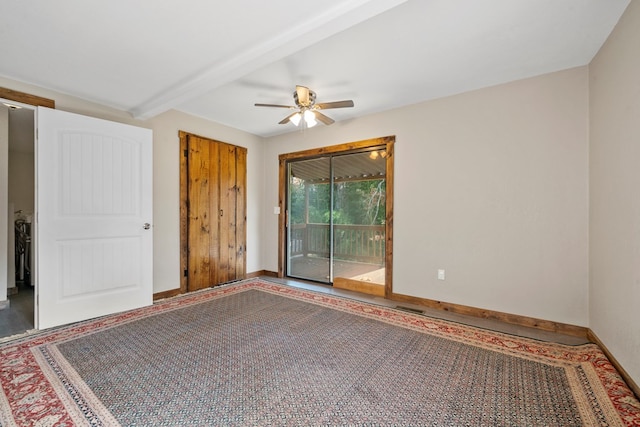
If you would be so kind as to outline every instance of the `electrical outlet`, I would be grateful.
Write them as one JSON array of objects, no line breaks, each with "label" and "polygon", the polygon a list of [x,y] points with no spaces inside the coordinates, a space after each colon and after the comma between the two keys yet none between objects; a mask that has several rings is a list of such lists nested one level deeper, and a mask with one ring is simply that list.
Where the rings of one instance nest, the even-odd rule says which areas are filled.
[{"label": "electrical outlet", "polygon": [[438,280],[445,280],[445,270],[443,269],[438,269],[437,276]]}]

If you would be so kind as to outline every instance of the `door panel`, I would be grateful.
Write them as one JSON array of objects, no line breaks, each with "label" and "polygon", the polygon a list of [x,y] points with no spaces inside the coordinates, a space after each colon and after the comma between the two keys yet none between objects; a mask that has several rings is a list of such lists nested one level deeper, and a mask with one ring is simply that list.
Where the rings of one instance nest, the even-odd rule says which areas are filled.
[{"label": "door panel", "polygon": [[[332,269],[334,278],[343,278],[381,285],[385,285],[385,232],[386,210],[386,177],[385,158],[380,155],[371,156],[373,152],[366,151],[333,156],[334,209]],[[365,170],[357,176],[355,170],[358,164],[358,172]],[[356,179],[346,179],[345,175],[354,177]],[[368,170],[361,165],[370,165]]]},{"label": "door panel", "polygon": [[188,156],[189,172],[188,181],[189,221],[188,232],[189,246],[188,269],[190,273],[189,282],[190,290],[197,290],[211,286],[211,273],[217,269],[215,253],[211,253],[212,248],[218,247],[213,243],[217,237],[217,222],[212,224],[212,215],[217,215],[216,197],[211,197],[212,192],[216,192],[216,185],[211,184],[211,163],[210,146],[206,141],[199,138],[190,138],[188,145]]},{"label": "door panel", "polygon": [[233,256],[235,252],[235,186],[236,182],[235,177],[235,151],[233,146],[225,146],[218,143],[218,157],[220,168],[220,177],[219,181],[220,187],[220,204],[218,213],[220,242],[219,253],[219,267],[217,283],[223,283],[233,279],[234,275],[229,275],[231,266],[235,267]]},{"label": "door panel", "polygon": [[246,256],[246,224],[247,218],[246,199],[247,173],[246,169],[247,149],[236,149],[236,226],[235,230],[236,244],[236,255],[232,269],[235,269],[234,277],[239,278],[244,278],[245,274]]},{"label": "door panel", "polygon": [[289,167],[288,224],[288,236],[287,275],[294,277],[328,283],[332,282],[330,257],[331,253],[330,213],[332,208],[330,179],[331,173],[331,159],[326,157],[292,162]]},{"label": "door panel", "polygon": [[114,237],[99,239],[71,239],[58,242],[61,284],[61,300],[81,296],[85,293],[99,293],[129,287],[135,287],[138,276],[136,271],[141,262],[142,243],[140,238],[128,237],[121,238]]},{"label": "door panel", "polygon": [[186,173],[187,213],[187,291],[193,291],[223,283],[244,278],[246,267],[244,252],[246,233],[246,149],[192,135],[186,135],[187,157]]},{"label": "door panel", "polygon": [[41,329],[149,305],[152,301],[152,170],[152,134],[150,130],[39,107],[37,113],[38,128],[37,157],[37,291],[38,295],[37,316],[37,327]]}]

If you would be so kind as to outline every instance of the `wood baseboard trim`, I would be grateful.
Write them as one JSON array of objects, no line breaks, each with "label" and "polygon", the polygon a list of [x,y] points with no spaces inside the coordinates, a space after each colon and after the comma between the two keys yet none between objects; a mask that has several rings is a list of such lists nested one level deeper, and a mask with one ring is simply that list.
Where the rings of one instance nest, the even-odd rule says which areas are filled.
[{"label": "wood baseboard trim", "polygon": [[278,274],[275,272],[264,270],[254,272],[246,274],[246,278],[256,278],[262,276],[274,277],[278,277]]},{"label": "wood baseboard trim", "polygon": [[174,289],[153,294],[153,301],[155,301],[172,297],[182,294],[182,292],[180,288],[176,288],[178,289]]},{"label": "wood baseboard trim", "polygon": [[[567,324],[524,316],[477,308],[473,307],[400,294],[393,293],[387,299],[400,302],[406,302],[434,309],[481,318],[495,320],[519,326],[527,327],[591,340],[588,332],[588,328],[584,327]],[[332,287],[385,297],[384,286],[381,286],[382,291],[379,295],[379,289],[373,289],[359,288],[357,287],[368,283],[347,279],[336,278]],[[266,271],[255,272],[259,275],[278,277],[277,273]],[[348,282],[356,282],[352,284]]]},{"label": "wood baseboard trim", "polygon": [[[158,300],[172,297],[186,293],[188,292],[186,291],[183,292],[181,288],[178,288],[170,290],[156,293],[153,294],[153,302]],[[256,278],[260,276],[270,276],[277,277],[277,273],[270,272],[263,270],[253,272],[251,273],[247,273],[245,276],[246,279],[252,278]]]},{"label": "wood baseboard trim", "polygon": [[246,278],[248,279],[260,277],[258,276],[263,275],[263,271],[255,271],[257,272],[248,273],[246,274]]},{"label": "wood baseboard trim", "polygon": [[411,296],[393,293],[390,299],[395,301],[406,302],[444,311],[486,319],[490,319],[520,326],[532,328],[588,339],[588,328],[524,316],[483,309]]},{"label": "wood baseboard trim", "polygon": [[590,329],[588,329],[588,339],[598,345],[607,357],[612,364],[620,374],[623,379],[638,399],[640,399],[640,386],[634,381],[608,349],[595,333]]},{"label": "wood baseboard trim", "polygon": [[384,285],[366,282],[345,278],[335,278],[333,284],[334,288],[358,292],[370,295],[385,297],[385,287]]}]

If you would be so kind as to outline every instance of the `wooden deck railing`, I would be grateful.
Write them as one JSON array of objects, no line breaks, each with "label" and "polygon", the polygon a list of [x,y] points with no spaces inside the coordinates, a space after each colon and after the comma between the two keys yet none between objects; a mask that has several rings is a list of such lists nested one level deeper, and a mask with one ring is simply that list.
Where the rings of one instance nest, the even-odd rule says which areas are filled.
[{"label": "wooden deck railing", "polygon": [[[385,225],[334,225],[334,258],[342,260],[349,260],[383,264],[385,255]],[[330,248],[330,228],[328,224],[296,224],[291,226],[290,245],[290,256],[303,255],[312,255],[329,258]]]}]

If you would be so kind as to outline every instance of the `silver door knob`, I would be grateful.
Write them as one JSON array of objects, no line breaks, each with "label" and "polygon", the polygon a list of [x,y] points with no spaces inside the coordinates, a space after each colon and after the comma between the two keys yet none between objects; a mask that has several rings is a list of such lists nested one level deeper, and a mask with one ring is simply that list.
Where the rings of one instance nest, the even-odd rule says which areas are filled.
[{"label": "silver door knob", "polygon": [[143,227],[145,230],[149,230],[151,226],[150,223],[145,223]]}]

